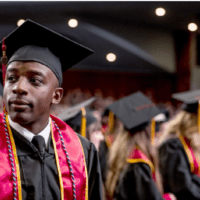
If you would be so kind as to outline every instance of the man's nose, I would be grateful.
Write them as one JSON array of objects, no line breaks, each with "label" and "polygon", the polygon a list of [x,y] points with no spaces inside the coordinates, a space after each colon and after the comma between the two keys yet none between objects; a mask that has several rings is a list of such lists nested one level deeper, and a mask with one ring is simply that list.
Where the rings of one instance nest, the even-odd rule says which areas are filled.
[{"label": "man's nose", "polygon": [[21,77],[20,78],[15,84],[12,90],[13,93],[17,94],[17,93],[22,95],[23,93],[24,95],[28,94],[28,92],[27,87],[28,83],[26,79],[27,78]]}]

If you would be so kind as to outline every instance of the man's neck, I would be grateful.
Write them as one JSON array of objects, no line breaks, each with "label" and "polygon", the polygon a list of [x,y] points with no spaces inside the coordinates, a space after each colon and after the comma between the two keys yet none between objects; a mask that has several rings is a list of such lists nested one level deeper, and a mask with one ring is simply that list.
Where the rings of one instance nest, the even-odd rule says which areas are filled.
[{"label": "man's neck", "polygon": [[[42,131],[47,125],[49,122],[49,116],[46,117],[42,119],[41,118],[37,120],[35,120],[32,122],[24,123],[19,123],[18,121],[12,120],[12,119],[9,115],[9,117],[11,120],[13,122],[17,124],[26,129],[32,133],[36,135]],[[22,120],[21,121],[19,120],[21,122]]]},{"label": "man's neck", "polygon": [[[35,134],[25,127],[24,127],[19,124],[12,121],[10,117],[9,118],[9,122],[10,126],[14,129],[21,135],[27,139],[27,140],[31,142],[33,138],[36,134]],[[51,129],[51,124],[50,126],[51,121],[50,117],[49,120],[47,124],[44,128],[44,129],[37,133],[37,134],[42,136],[45,140],[46,148],[47,146],[49,137]]]},{"label": "man's neck", "polygon": [[[42,131],[47,125],[49,121],[49,120],[48,118],[46,122],[37,123],[33,122],[35,123],[23,124],[21,124],[19,125],[31,132],[36,135]],[[42,123],[42,127],[41,125]]]}]

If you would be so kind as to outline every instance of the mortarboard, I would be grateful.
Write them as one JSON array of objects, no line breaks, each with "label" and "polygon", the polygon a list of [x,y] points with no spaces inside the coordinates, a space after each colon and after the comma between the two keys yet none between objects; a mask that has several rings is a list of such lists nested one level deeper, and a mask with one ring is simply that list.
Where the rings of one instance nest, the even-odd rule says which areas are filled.
[{"label": "mortarboard", "polygon": [[60,86],[62,82],[62,72],[68,69],[83,59],[90,55],[93,51],[49,29],[37,23],[30,20],[26,20],[22,25],[9,34],[1,44],[5,43],[6,47],[6,55],[8,59],[8,64],[14,61],[35,61],[45,65],[51,69],[59,80]]},{"label": "mortarboard", "polygon": [[178,93],[173,94],[172,97],[173,98],[182,102],[183,102],[183,104],[182,109],[190,113],[197,113],[198,117],[198,130],[200,134],[200,90],[192,90],[194,91],[189,91]]},{"label": "mortarboard", "polygon": [[[76,131],[79,132],[80,132],[81,129],[81,135],[85,137],[85,128],[96,121],[96,119],[91,112],[85,110],[85,107],[89,106],[90,104],[96,100],[96,99],[97,98],[93,97],[81,103],[75,105],[62,112],[62,113],[58,115],[59,118],[64,121]],[[85,126],[84,124],[85,122]]]},{"label": "mortarboard", "polygon": [[152,118],[160,113],[160,110],[140,91],[135,93],[121,99],[108,106],[107,109],[108,109],[113,112],[115,116],[121,120],[125,127],[125,128],[131,132],[135,132],[144,129],[152,120]]},{"label": "mortarboard", "polygon": [[198,109],[198,103],[200,99],[200,90],[192,90],[194,91],[189,91],[178,93],[172,94],[172,98],[173,98],[182,102],[183,102],[183,104],[182,109],[188,112],[193,113],[197,113]]}]

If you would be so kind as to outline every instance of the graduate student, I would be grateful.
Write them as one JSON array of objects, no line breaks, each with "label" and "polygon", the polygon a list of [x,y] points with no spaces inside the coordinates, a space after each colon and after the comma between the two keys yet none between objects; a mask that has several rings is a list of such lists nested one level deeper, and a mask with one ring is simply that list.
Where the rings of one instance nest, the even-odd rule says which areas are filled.
[{"label": "graduate student", "polygon": [[106,179],[107,175],[107,167],[109,150],[114,141],[115,138],[120,129],[120,124],[116,118],[113,112],[108,109],[108,106],[103,113],[102,116],[102,132],[104,136],[104,140],[101,141],[99,147],[99,155],[101,171],[103,183],[105,184]]},{"label": "graduate student", "polygon": [[87,128],[97,120],[92,113],[88,110],[85,108],[95,101],[96,98],[94,97],[91,98],[85,101],[75,105],[65,110],[57,116],[59,118],[68,124],[75,132],[80,134],[90,140],[88,130],[87,132]]},{"label": "graduate student", "polygon": [[109,151],[108,168],[106,184],[107,197],[108,199],[123,200],[151,200],[174,199],[173,195],[167,194],[163,195],[162,187],[158,169],[158,162],[155,149],[151,143],[150,122],[153,117],[160,113],[160,112],[150,100],[141,92],[137,92],[117,101],[108,107],[116,116],[121,122],[121,128]]},{"label": "graduate student", "polygon": [[195,200],[200,199],[200,133],[198,129],[198,111],[198,102],[200,98],[200,90],[193,90],[195,91],[190,91],[178,93],[172,95],[173,98],[183,102],[182,110],[177,114],[173,120],[169,121],[168,125],[160,140],[161,145],[159,150],[160,166],[161,173],[163,177],[164,192],[171,192],[175,194],[178,200],[186,199]]},{"label": "graduate student", "polygon": [[[2,45],[3,54],[2,61],[4,75],[5,79],[4,94],[5,111],[0,116],[0,199],[13,200],[83,200],[102,199],[101,178],[98,156],[97,151],[93,144],[72,130],[65,122],[50,114],[50,109],[52,104],[58,104],[62,98],[63,90],[61,87],[62,81],[62,71],[66,70],[92,53],[91,50],[65,37],[30,20],[28,20],[15,30],[3,40]],[[7,63],[6,55],[8,59]]]}]

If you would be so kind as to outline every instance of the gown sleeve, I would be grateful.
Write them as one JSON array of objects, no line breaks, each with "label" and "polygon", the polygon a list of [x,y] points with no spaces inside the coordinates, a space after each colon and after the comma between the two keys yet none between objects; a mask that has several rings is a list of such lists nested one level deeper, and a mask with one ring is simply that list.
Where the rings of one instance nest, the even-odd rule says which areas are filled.
[{"label": "gown sleeve", "polygon": [[84,151],[87,168],[88,176],[88,196],[89,200],[101,200],[103,199],[102,194],[102,181],[100,165],[99,160],[99,156],[96,148],[94,144],[90,142],[85,138],[78,134],[78,136],[82,144]]},{"label": "gown sleeve", "polygon": [[106,179],[106,174],[107,164],[108,152],[108,148],[106,143],[104,139],[103,141],[100,142],[99,151],[100,165],[102,177],[103,183],[105,183]]},{"label": "gown sleeve", "polygon": [[136,163],[132,164],[129,164],[127,168],[121,173],[115,192],[114,196],[114,200],[164,200],[162,196],[158,190],[151,176],[151,170],[149,166],[145,163]]},{"label": "gown sleeve", "polygon": [[174,138],[169,140],[162,145],[159,150],[160,170],[163,177],[163,181],[164,191],[167,192],[174,193],[177,198],[177,200],[186,199],[195,200],[200,199],[200,178],[196,175],[191,173],[188,159],[184,149],[179,139],[178,138]]}]

